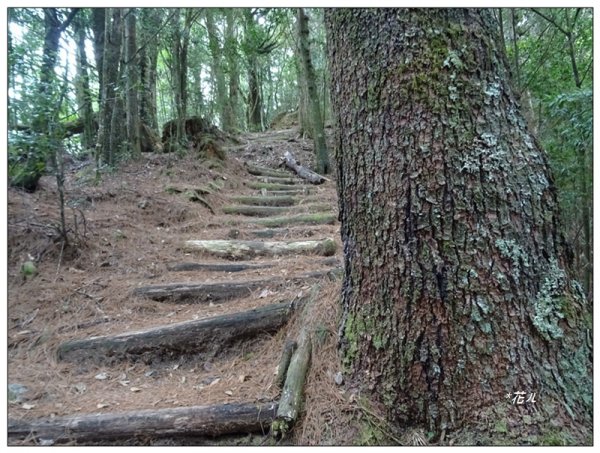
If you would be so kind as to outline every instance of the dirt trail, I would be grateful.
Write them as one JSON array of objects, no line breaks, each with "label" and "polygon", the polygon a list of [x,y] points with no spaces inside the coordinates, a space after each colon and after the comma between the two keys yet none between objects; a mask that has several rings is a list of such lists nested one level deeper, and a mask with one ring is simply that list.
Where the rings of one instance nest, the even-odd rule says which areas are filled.
[{"label": "dirt trail", "polygon": [[[86,359],[60,360],[56,351],[66,343],[98,336],[111,336],[251,310],[277,303],[305,300],[315,289],[339,284],[334,277],[296,278],[311,273],[324,273],[342,265],[335,184],[310,185],[278,166],[285,151],[289,150],[308,167],[312,165],[311,143],[295,137],[295,129],[243,135],[241,144],[229,148],[227,162],[201,161],[192,156],[148,155],[104,177],[99,186],[91,183],[92,171],[89,166],[70,172],[67,182],[72,245],[64,250],[55,241],[58,215],[56,187],[50,177],[42,178],[42,189],[32,195],[9,189],[8,383],[26,386],[24,397],[9,403],[8,418],[18,420],[240,402],[261,403],[277,400],[279,391],[274,384],[276,367],[287,336],[294,333],[283,328],[238,339],[224,346],[207,340],[200,348],[185,350],[152,350],[122,358],[103,351]],[[316,241],[332,238],[337,247],[324,253],[289,251],[282,253],[246,253],[241,255],[198,252],[186,246],[186,241],[208,240],[269,242]],[[221,298],[217,294],[193,293],[182,300],[171,297],[153,300],[139,288],[176,283],[185,288],[199,283],[228,287],[245,282],[255,282],[246,290]],[[24,278],[19,268],[29,258],[36,262],[37,275]],[[256,207],[268,207],[257,217]],[[259,175],[261,167],[267,175]]]}]

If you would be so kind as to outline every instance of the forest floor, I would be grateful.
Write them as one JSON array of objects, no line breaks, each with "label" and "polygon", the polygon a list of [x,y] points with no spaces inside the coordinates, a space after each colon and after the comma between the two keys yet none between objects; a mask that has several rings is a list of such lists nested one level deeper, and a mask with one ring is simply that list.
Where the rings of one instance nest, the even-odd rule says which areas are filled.
[{"label": "forest floor", "polygon": [[[306,387],[306,402],[299,421],[285,444],[314,445],[356,443],[361,398],[334,379],[341,370],[336,349],[339,278],[291,280],[299,274],[342,267],[339,223],[289,225],[271,229],[272,239],[257,239],[254,232],[265,229],[260,218],[222,212],[236,195],[261,196],[261,191],[247,186],[265,178],[248,173],[246,163],[286,173],[280,166],[283,153],[288,149],[306,166],[313,168],[312,142],[299,137],[295,129],[241,135],[239,144],[227,148],[227,161],[203,160],[191,155],[146,154],[95,181],[93,165],[76,165],[66,173],[66,220],[70,230],[70,245],[64,249],[58,239],[59,210],[57,185],[53,176],[42,177],[40,188],[33,194],[10,188],[8,192],[8,383],[26,387],[24,394],[8,403],[8,419],[23,420],[229,403],[277,401],[280,391],[273,381],[286,339],[296,337],[303,324],[310,323],[318,334]],[[315,301],[308,321],[296,315],[279,331],[260,335],[223,347],[208,347],[204,352],[188,351],[177,354],[155,354],[142,360],[59,360],[56,349],[67,341],[124,333],[244,311],[279,302],[299,301],[310,295]],[[333,259],[309,254],[257,257],[243,262],[268,266],[236,272],[217,272],[205,270],[173,271],[175,263],[238,263],[184,249],[183,241],[232,238],[265,241],[318,240],[331,237],[338,245]],[[232,283],[276,277],[276,283],[260,285],[246,295],[228,300],[155,301],[134,293],[137,287],[171,283],[210,282]],[[292,187],[305,187],[297,205],[289,207],[289,216],[311,211],[311,205],[337,218],[337,198],[334,180],[306,187],[299,178]],[[145,445],[219,444],[218,438],[116,439],[111,445]],[[226,441],[235,444],[274,444],[268,436],[242,436]],[[22,264],[33,260],[38,271],[32,276],[23,275]],[[34,444],[40,441],[32,437],[14,444]],[[188,194],[199,187],[202,201]]]}]

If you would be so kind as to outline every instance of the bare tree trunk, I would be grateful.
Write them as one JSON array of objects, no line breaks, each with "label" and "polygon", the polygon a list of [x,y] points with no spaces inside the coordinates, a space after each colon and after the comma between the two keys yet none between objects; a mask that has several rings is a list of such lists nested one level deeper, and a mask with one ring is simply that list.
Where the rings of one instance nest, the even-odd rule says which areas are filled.
[{"label": "bare tree trunk", "polygon": [[92,8],[92,27],[94,42],[94,53],[99,84],[98,99],[98,105],[103,106],[103,89],[104,85],[103,78],[103,65],[104,51],[105,29],[105,24],[107,8]]},{"label": "bare tree trunk", "polygon": [[237,50],[238,44],[235,32],[236,30],[235,24],[236,10],[229,8],[225,11],[226,17],[226,32],[224,48],[229,75],[229,92],[224,111],[223,129],[227,132],[236,132],[240,127],[240,109],[239,105],[240,77],[238,63],[239,56]]},{"label": "bare tree trunk", "polygon": [[156,31],[160,24],[160,10],[153,8],[144,8],[140,10],[140,19],[142,48],[140,52],[140,84],[141,88],[140,97],[140,120],[155,131],[159,131],[157,117],[157,74],[158,48],[158,36],[156,36]]},{"label": "bare tree trunk", "polygon": [[125,27],[125,43],[124,43],[126,67],[126,94],[127,140],[133,157],[138,158],[141,156],[141,141],[140,137],[141,129],[138,106],[139,76],[139,68],[137,56],[136,29],[136,16],[137,12],[135,8],[126,8],[124,11]]},{"label": "bare tree trunk", "polygon": [[81,17],[76,19],[72,22],[77,46],[76,58],[77,68],[77,74],[75,84],[75,91],[78,109],[78,115],[82,120],[83,126],[83,132],[81,138],[81,144],[84,149],[91,149],[95,144],[96,140],[92,104],[92,98],[90,90],[88,63],[85,50],[86,28]]},{"label": "bare tree trunk", "polygon": [[102,102],[99,114],[99,125],[97,149],[97,162],[101,160],[105,163],[111,165],[114,163],[114,150],[112,146],[117,139],[113,127],[113,116],[115,124],[120,119],[115,116],[115,110],[118,110],[117,105],[120,59],[122,38],[121,15],[119,9],[111,8],[107,8],[105,14],[104,51],[102,59],[103,64],[102,71]]},{"label": "bare tree trunk", "polygon": [[303,8],[298,8],[297,13],[298,40],[299,42],[300,56],[308,100],[310,116],[309,115],[316,158],[316,169],[317,173],[325,174],[329,173],[330,168],[328,151],[326,145],[323,121],[321,113],[318,91],[316,85],[316,78],[310,55],[309,40],[308,19],[304,12]]},{"label": "bare tree trunk", "polygon": [[206,24],[208,33],[209,45],[211,56],[211,68],[213,88],[216,93],[216,110],[222,130],[228,130],[231,128],[230,124],[225,124],[228,119],[225,114],[227,102],[227,89],[225,81],[225,76],[223,72],[223,53],[219,39],[217,28],[215,24],[214,11],[209,8],[205,10]]},{"label": "bare tree trunk", "polygon": [[418,424],[443,439],[444,433],[468,426],[484,437],[490,433],[484,419],[509,428],[517,443],[530,434],[527,427],[508,421],[526,414],[536,418],[537,433],[547,432],[552,421],[580,437],[590,434],[592,406],[590,312],[579,284],[569,277],[563,237],[560,233],[557,197],[545,154],[527,129],[510,82],[506,61],[489,9],[376,9],[370,10],[326,9],[333,107],[337,134],[337,166],[341,229],[345,253],[345,276],[342,293],[341,352],[352,377],[386,406],[388,421],[397,424]]}]

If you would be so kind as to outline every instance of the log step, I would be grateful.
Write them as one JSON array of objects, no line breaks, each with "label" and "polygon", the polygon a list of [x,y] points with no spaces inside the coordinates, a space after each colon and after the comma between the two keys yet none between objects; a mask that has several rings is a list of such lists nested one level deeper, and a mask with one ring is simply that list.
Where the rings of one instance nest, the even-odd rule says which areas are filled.
[{"label": "log step", "polygon": [[291,175],[287,172],[268,168],[255,166],[250,164],[246,164],[246,168],[249,173],[256,176],[264,176],[289,178]]},{"label": "log step", "polygon": [[[269,241],[217,240],[189,240],[185,242],[183,248],[188,251],[193,250],[221,257],[227,259],[245,259],[257,256],[278,256],[290,254],[316,254],[324,256],[330,256],[336,253],[336,243],[332,238],[327,238],[322,240],[302,241]],[[328,214],[317,214],[321,216],[325,216]]]},{"label": "log step", "polygon": [[15,445],[18,440],[28,439],[35,440],[39,444],[51,445],[56,443],[97,441],[130,438],[153,438],[177,436],[208,436],[213,437],[228,434],[241,433],[246,434],[258,432],[268,432],[270,424],[274,418],[278,407],[277,402],[261,403],[240,403],[206,406],[198,406],[148,410],[138,410],[129,412],[60,417],[32,420],[8,420],[8,438],[9,444]]},{"label": "log step", "polygon": [[59,360],[92,360],[98,362],[109,360],[146,356],[154,357],[166,354],[198,353],[217,349],[228,345],[239,339],[252,337],[262,333],[276,331],[286,323],[294,309],[294,304],[287,302],[274,304],[243,312],[218,316],[206,319],[188,321],[110,336],[101,336],[65,342],[58,347],[57,356]]},{"label": "log step", "polygon": [[231,281],[220,283],[188,282],[146,286],[137,288],[133,291],[134,295],[148,298],[159,301],[194,303],[204,303],[214,301],[224,301],[251,295],[253,291],[267,287],[284,287],[289,284],[302,283],[309,279],[317,279],[331,276],[338,270],[336,268],[323,271],[315,271],[298,275],[290,278],[276,277],[265,279],[241,281]]},{"label": "log step", "polygon": [[234,205],[223,206],[222,211],[226,214],[233,214],[256,217],[268,217],[285,214],[285,213],[289,212],[289,209],[285,207],[265,206],[256,206]]},{"label": "log step", "polygon": [[288,185],[289,189],[276,189],[276,190],[261,188],[260,191],[263,196],[284,196],[305,195],[310,195],[312,190],[307,186],[302,186],[302,188],[295,188]]},{"label": "log step", "polygon": [[[249,181],[246,183],[249,188],[257,189],[276,190],[293,190],[294,186],[289,184],[275,183],[256,181]],[[298,187],[303,187],[302,185]]]},{"label": "log step", "polygon": [[176,272],[189,271],[198,271],[221,272],[239,272],[247,270],[252,270],[270,268],[274,266],[273,264],[265,264],[257,265],[259,264],[236,263],[173,263],[167,265],[167,270]]},{"label": "log step", "polygon": [[261,176],[256,178],[257,180],[264,183],[280,184],[284,185],[288,185],[305,184],[302,180],[297,178],[283,177]]},{"label": "log step", "polygon": [[313,225],[322,224],[334,224],[337,218],[337,215],[330,213],[314,213],[310,214],[302,214],[293,216],[277,217],[253,220],[253,223],[267,227],[274,228],[302,224],[309,224]]},{"label": "log step", "polygon": [[237,196],[229,198],[231,201],[237,203],[245,205],[262,206],[292,206],[299,203],[301,200],[300,198],[291,196]]}]

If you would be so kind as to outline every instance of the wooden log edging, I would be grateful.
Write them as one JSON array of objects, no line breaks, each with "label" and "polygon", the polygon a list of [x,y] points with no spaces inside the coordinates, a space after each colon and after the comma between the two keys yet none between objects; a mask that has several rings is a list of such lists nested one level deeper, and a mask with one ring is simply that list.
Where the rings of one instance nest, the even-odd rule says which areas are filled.
[{"label": "wooden log edging", "polygon": [[[257,256],[278,256],[290,254],[317,254],[323,256],[330,256],[334,255],[337,247],[335,242],[332,238],[327,238],[322,240],[300,241],[255,241],[233,240],[191,240],[185,241],[183,248],[188,251],[198,251],[223,258],[235,260],[250,258]],[[321,217],[326,214],[320,214]]]},{"label": "wooden log edging", "polygon": [[48,445],[56,443],[96,441],[142,437],[154,438],[176,436],[208,436],[213,437],[228,434],[240,433],[244,434],[260,432],[267,433],[278,407],[277,402],[261,403],[236,403],[219,405],[183,407],[152,410],[139,410],[120,413],[94,414],[41,419],[29,421],[23,420],[8,420],[8,435],[9,445],[15,445],[18,440],[33,439]]},{"label": "wooden log edging", "polygon": [[291,359],[297,347],[297,342],[292,340],[287,340],[284,346],[280,360],[277,370],[277,374],[275,379],[275,383],[278,388],[283,388]]},{"label": "wooden log edging", "polygon": [[288,150],[284,154],[283,158],[285,165],[291,169],[301,178],[313,184],[321,184],[328,180],[328,179],[318,174],[299,164],[298,162]]},{"label": "wooden log edging", "polygon": [[297,349],[293,355],[288,369],[285,382],[277,411],[277,415],[271,426],[271,432],[274,437],[284,437],[290,431],[297,419],[302,407],[304,385],[310,364],[312,348],[310,335],[307,329],[302,329],[299,336]]},{"label": "wooden log edging", "polygon": [[200,352],[226,346],[239,339],[252,337],[262,333],[276,331],[286,323],[298,304],[286,302],[266,306],[242,312],[217,316],[205,319],[180,322],[139,331],[128,332],[111,336],[101,336],[78,340],[67,341],[59,346],[57,352],[57,360],[89,360],[102,361],[106,359],[116,359],[147,354],[157,355],[168,353]]}]

